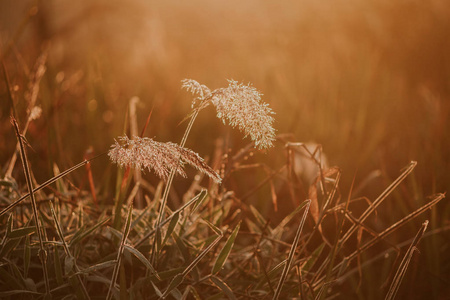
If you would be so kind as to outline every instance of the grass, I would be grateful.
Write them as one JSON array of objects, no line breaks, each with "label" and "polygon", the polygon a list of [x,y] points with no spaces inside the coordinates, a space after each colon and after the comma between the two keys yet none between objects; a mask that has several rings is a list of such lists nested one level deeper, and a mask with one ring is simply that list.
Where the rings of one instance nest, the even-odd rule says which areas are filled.
[{"label": "grass", "polygon": [[[420,45],[439,41],[441,33],[450,31],[445,17],[440,24],[432,18],[440,1],[432,4],[383,3],[352,1],[352,5],[329,11],[322,3],[251,4],[215,4],[199,1],[193,6],[186,4],[143,2],[136,0],[126,4],[81,1],[68,10],[56,4],[30,2],[21,7],[3,3],[0,39],[0,57],[2,61],[0,132],[5,143],[0,143],[0,299],[48,298],[57,299],[381,299],[440,299],[448,293],[449,207],[445,197],[449,177],[448,92],[443,81],[450,72],[446,63],[435,63],[449,48],[444,42],[426,52]],[[415,25],[398,21],[397,9],[419,16],[430,29],[426,35]],[[299,171],[309,165],[312,172]],[[63,11],[59,20],[52,14]],[[410,64],[420,71],[410,72]],[[200,81],[182,79],[190,76]]]}]

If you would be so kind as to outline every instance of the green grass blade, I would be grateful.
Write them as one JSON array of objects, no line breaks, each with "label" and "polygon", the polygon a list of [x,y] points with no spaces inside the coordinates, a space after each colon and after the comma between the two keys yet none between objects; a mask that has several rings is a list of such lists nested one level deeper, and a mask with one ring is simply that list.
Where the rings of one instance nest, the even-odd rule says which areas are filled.
[{"label": "green grass blade", "polygon": [[208,194],[206,190],[203,190],[195,197],[196,199],[195,203],[191,211],[191,214],[193,214],[204,202],[207,198],[207,194]]},{"label": "green grass blade", "polygon": [[219,278],[215,276],[211,276],[210,279],[228,298],[228,299],[235,300],[237,299],[230,287],[222,280]]},{"label": "green grass blade", "polygon": [[111,218],[107,218],[99,222],[92,227],[87,230],[81,230],[76,233],[69,243],[69,246],[73,246],[77,244],[85,238],[91,235],[92,231],[93,232],[100,227],[107,223],[110,219]]},{"label": "green grass blade", "polygon": [[37,292],[26,290],[9,290],[11,291],[6,291],[0,292],[0,298],[3,299],[7,299],[7,297],[9,297],[21,295],[35,295],[37,299],[37,296],[41,295],[43,295]]},{"label": "green grass blade", "polygon": [[[181,284],[184,278],[203,258],[220,240],[223,236],[222,231],[221,233],[220,229],[217,228],[212,230],[217,231],[220,233],[213,242],[200,253],[184,270],[182,273],[178,274],[174,277],[166,290],[163,295],[163,298],[167,297],[170,292],[174,289],[180,284]],[[204,220],[211,228],[212,228],[216,227],[214,225]]]},{"label": "green grass blade", "polygon": [[139,251],[130,245],[125,245],[125,249],[127,250],[135,256],[138,260],[142,262],[147,269],[159,279],[160,279],[158,274],[152,265],[146,257]]},{"label": "green grass blade", "polygon": [[56,278],[56,281],[59,286],[63,284],[63,273],[59,255],[58,246],[56,245],[54,245],[54,251],[53,255],[54,261],[54,266]]},{"label": "green grass blade", "polygon": [[162,245],[163,247],[166,243],[168,239],[171,235],[175,228],[178,223],[179,218],[180,214],[178,211],[177,213],[175,213],[169,224],[166,234],[162,243]]},{"label": "green grass blade", "polygon": [[191,256],[185,244],[181,238],[174,232],[171,234],[173,235],[177,246],[183,257],[183,258],[186,262],[190,260],[191,258]]},{"label": "green grass blade", "polygon": [[173,290],[181,284],[184,279],[185,275],[183,273],[179,273],[173,278],[169,284],[169,285],[164,293],[161,297],[162,299],[166,298],[169,294]]},{"label": "green grass blade", "polygon": [[[121,264],[122,260],[122,256],[127,238],[130,231],[130,230],[132,219],[133,202],[131,202],[129,206],[123,235],[119,248],[118,253],[117,252],[116,264],[114,268],[112,277],[110,285],[106,299],[109,300],[112,296],[113,289],[118,277]],[[121,296],[123,291],[121,291],[120,294]]]},{"label": "green grass blade", "polygon": [[298,212],[300,212],[303,207],[302,205],[298,205],[296,209],[287,216],[278,224],[276,228],[272,230],[271,235],[272,238],[278,238],[279,234],[282,233],[286,226]]},{"label": "green grass blade", "polygon": [[304,264],[301,269],[301,271],[306,273],[307,272],[312,268],[324,249],[325,243],[323,243],[319,246],[312,252],[310,256]]},{"label": "green grass blade", "polygon": [[25,227],[18,229],[13,230],[9,232],[8,237],[8,238],[12,239],[21,238],[32,234],[36,231],[36,227],[35,226],[31,226],[29,227]]},{"label": "green grass blade", "polygon": [[125,267],[124,266],[123,260],[122,259],[120,266],[119,287],[120,285],[120,300],[127,300],[129,299],[128,295],[126,279]]},{"label": "green grass blade", "polygon": [[202,221],[208,225],[216,234],[216,235],[221,236],[223,236],[223,232],[216,226],[207,220],[203,219]]},{"label": "green grass blade", "polygon": [[13,229],[13,215],[11,214],[9,214],[6,226],[6,236],[7,238]]},{"label": "green grass blade", "polygon": [[0,251],[0,258],[4,258],[5,257],[20,244],[21,239],[7,239]]},{"label": "green grass blade", "polygon": [[[64,248],[66,255],[65,262],[65,266],[66,274],[71,274],[74,266],[76,273],[78,273],[79,269],[76,263],[75,259],[71,253],[68,245],[65,240],[63,232],[57,215],[52,203],[50,201],[49,205],[52,216],[57,232],[58,236],[60,239]],[[90,297],[86,287],[80,275],[77,274],[78,285],[74,282],[72,278],[69,278],[69,280],[76,289],[80,299],[81,298],[90,299]],[[59,262],[59,255],[57,255],[57,258]],[[57,245],[54,249],[57,250]],[[56,251],[55,254],[56,255]]]},{"label": "green grass blade", "polygon": [[109,268],[115,265],[116,264],[116,260],[107,260],[109,261],[102,262],[88,267],[80,270],[73,275],[76,275],[87,274],[104,269]]},{"label": "green grass blade", "polygon": [[31,258],[31,251],[30,240],[30,236],[26,236],[25,240],[24,253],[24,277],[28,277],[28,271],[30,266]]},{"label": "green grass blade", "polygon": [[[254,206],[250,205],[250,210],[257,221],[258,221],[259,225],[259,226],[263,227],[265,226],[267,222],[263,216],[261,214]],[[270,232],[273,230],[269,227],[267,227],[268,231]]]},{"label": "green grass blade", "polygon": [[235,239],[239,231],[241,222],[239,222],[228,239],[218,256],[214,265],[211,273],[214,275],[218,273],[222,268],[226,261],[231,251],[234,244]]},{"label": "green grass blade", "polygon": [[[181,207],[175,211],[167,218],[160,224],[161,227],[168,223],[174,216],[176,214],[182,211],[194,203],[201,201],[201,197],[206,197],[206,192],[207,191],[203,190],[201,192],[193,198],[187,202]],[[156,230],[154,229],[153,229],[142,237],[134,246],[136,248],[143,244],[146,240],[154,234],[155,234]]]}]

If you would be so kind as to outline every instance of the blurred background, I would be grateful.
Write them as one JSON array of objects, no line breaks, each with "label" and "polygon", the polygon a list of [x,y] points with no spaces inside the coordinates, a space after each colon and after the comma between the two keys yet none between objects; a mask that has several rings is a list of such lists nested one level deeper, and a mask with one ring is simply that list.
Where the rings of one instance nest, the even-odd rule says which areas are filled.
[{"label": "blurred background", "polygon": [[[178,124],[190,111],[191,95],[180,88],[182,78],[192,78],[213,89],[226,86],[228,78],[251,84],[264,94],[263,98],[275,112],[277,134],[289,133],[294,142],[315,142],[321,144],[330,164],[339,166],[343,172],[342,193],[347,194],[353,178],[360,185],[376,169],[381,175],[371,180],[361,193],[373,200],[400,172],[411,160],[418,161],[418,166],[402,188],[399,196],[385,210],[393,214],[386,217],[388,225],[393,215],[402,216],[427,202],[426,196],[449,190],[450,184],[450,84],[450,7],[447,0],[415,1],[411,0],[289,1],[236,0],[222,1],[194,0],[190,1],[112,0],[69,1],[65,0],[27,1],[1,0],[0,5],[0,54],[11,85],[19,121],[24,125],[31,74],[39,56],[46,53],[46,72],[41,80],[37,104],[42,107],[42,116],[30,125],[27,139],[34,149],[29,153],[39,183],[53,174],[52,164],[56,162],[62,171],[80,161],[90,146],[96,154],[109,150],[114,138],[123,133],[128,104],[132,97],[138,97],[138,123],[141,131],[149,113],[153,110],[146,136],[162,141],[180,142],[186,123]],[[249,142],[236,130],[231,130],[217,119],[212,108],[208,108],[198,117],[186,146],[206,157],[212,157],[218,139],[222,138],[235,151]],[[434,285],[433,291],[435,298],[448,282],[449,259],[439,259],[450,248],[442,235],[430,248],[431,255],[419,259],[432,259],[426,266],[418,264],[414,281],[427,292],[427,286]],[[10,107],[3,73],[0,83],[0,159],[3,169],[13,151],[16,142],[9,119]],[[284,143],[279,141],[274,149],[258,157],[275,168],[284,162]],[[434,228],[447,225],[450,208],[446,200],[431,212]],[[114,168],[104,159],[92,165],[98,182],[104,182]],[[249,184],[237,182],[233,188],[244,193]],[[411,225],[410,235],[417,231],[422,219]]]}]

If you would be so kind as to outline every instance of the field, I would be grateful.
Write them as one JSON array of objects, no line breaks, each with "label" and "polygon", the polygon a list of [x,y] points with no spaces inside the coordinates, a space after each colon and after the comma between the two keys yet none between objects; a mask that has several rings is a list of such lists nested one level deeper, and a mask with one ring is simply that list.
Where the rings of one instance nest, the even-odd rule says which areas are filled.
[{"label": "field", "polygon": [[324,1],[246,1],[62,0],[34,1],[0,1],[0,251],[0,299],[450,299],[450,205],[445,194],[450,187],[450,9],[445,0],[425,1],[376,0]]}]

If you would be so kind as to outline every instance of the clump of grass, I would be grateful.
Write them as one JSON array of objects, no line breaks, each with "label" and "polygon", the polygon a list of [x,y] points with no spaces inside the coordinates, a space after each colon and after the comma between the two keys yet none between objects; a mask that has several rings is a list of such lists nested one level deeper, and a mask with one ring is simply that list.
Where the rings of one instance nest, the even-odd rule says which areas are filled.
[{"label": "clump of grass", "polygon": [[[380,232],[373,229],[370,218],[404,181],[417,165],[414,161],[371,203],[359,217],[353,216],[352,204],[365,202],[365,198],[352,198],[352,190],[341,186],[341,172],[337,167],[327,168],[321,166],[316,152],[309,152],[319,171],[310,188],[309,199],[301,199],[293,175],[286,179],[292,203],[301,203],[277,224],[246,201],[256,195],[268,202],[276,195],[273,182],[275,175],[292,168],[290,159],[275,172],[267,166],[248,159],[246,153],[255,146],[261,149],[275,146],[272,111],[261,101],[260,94],[252,87],[229,81],[229,87],[213,90],[192,80],[185,80],[182,85],[195,95],[190,121],[180,144],[158,142],[150,138],[121,136],[115,141],[108,153],[112,162],[124,167],[152,171],[162,180],[159,185],[142,191],[147,204],[142,210],[132,206],[143,183],[137,181],[132,190],[128,190],[129,172],[117,172],[118,193],[123,193],[112,206],[100,192],[98,206],[94,201],[94,193],[85,191],[64,181],[65,176],[90,162],[85,160],[33,189],[31,171],[24,167],[29,194],[15,197],[10,188],[1,188],[0,193],[8,203],[0,215],[12,212],[0,232],[4,237],[0,245],[0,297],[4,298],[27,295],[40,296],[51,294],[55,300],[70,296],[88,299],[99,298],[167,299],[210,298],[249,299],[320,299],[338,297],[341,292],[336,285],[350,281],[353,273],[363,274],[366,266],[378,261],[369,250],[443,199],[445,194],[434,195],[430,201]],[[184,147],[198,112],[210,104],[216,107],[219,117],[249,135],[254,144],[238,150],[232,158],[220,160],[226,175],[222,178],[195,152]],[[208,176],[215,182],[193,178],[194,188],[181,191],[185,202],[174,208],[166,205],[174,174],[187,176],[184,167],[187,163]],[[395,272],[396,264],[385,263],[390,272],[381,274],[389,279],[396,272],[387,294],[389,299],[394,298],[420,239],[426,237],[424,224]],[[242,196],[230,187],[233,176],[244,170],[256,170],[262,166],[268,176]],[[51,259],[45,261],[32,254],[41,253],[43,248]],[[285,148],[291,151],[301,144],[287,143]],[[125,219],[124,226],[117,226],[115,220]],[[270,185],[271,193],[264,193],[265,185]],[[387,251],[397,251],[397,245],[391,245]],[[19,142],[23,138],[15,125]],[[32,234],[38,231],[38,242]],[[345,191],[349,196],[342,200]],[[33,219],[37,226],[30,226]],[[32,202],[24,202],[29,196]],[[114,222],[110,216],[115,213]],[[51,188],[59,180],[59,184]]]}]

